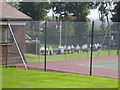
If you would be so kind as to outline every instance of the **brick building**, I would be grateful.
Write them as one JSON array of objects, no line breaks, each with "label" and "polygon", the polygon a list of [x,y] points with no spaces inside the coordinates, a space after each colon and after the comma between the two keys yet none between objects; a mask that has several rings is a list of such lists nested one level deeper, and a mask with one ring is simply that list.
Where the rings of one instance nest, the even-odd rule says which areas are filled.
[{"label": "brick building", "polygon": [[0,11],[0,61],[1,61],[0,63],[2,63],[2,65],[5,65],[9,63],[13,64],[14,63],[20,63],[18,62],[22,61],[17,58],[12,58],[18,55],[19,57],[18,52],[18,51],[15,43],[13,39],[13,37],[10,32],[10,30],[8,26],[8,22],[11,25],[12,29],[18,44],[23,54],[25,51],[25,25],[27,21],[31,20],[31,18],[18,10],[14,8],[8,4],[4,2],[0,2],[0,9],[3,9],[1,10]]}]

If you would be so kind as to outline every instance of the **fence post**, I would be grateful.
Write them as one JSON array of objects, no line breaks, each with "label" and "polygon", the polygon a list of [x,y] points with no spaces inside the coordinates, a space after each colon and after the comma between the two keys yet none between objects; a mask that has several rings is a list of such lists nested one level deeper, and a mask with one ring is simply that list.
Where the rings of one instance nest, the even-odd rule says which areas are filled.
[{"label": "fence post", "polygon": [[90,64],[90,77],[92,74],[92,64],[93,54],[92,56],[93,52],[93,38],[94,26],[94,21],[92,21],[92,27],[91,40],[91,51]]},{"label": "fence post", "polygon": [[47,21],[45,21],[45,51],[44,64],[44,71],[46,71],[46,48],[47,44],[46,46],[47,42]]},{"label": "fence post", "polygon": [[36,38],[36,55],[38,55],[38,38]]},{"label": "fence post", "polygon": [[119,55],[120,51],[119,52],[120,48],[120,23],[118,21],[118,33],[117,37],[118,35],[117,46],[117,55]]}]

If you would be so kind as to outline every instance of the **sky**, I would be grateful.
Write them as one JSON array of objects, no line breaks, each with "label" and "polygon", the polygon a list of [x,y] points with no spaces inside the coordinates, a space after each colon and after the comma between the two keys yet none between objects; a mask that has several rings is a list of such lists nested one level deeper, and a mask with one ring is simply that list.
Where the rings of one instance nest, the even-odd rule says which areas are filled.
[{"label": "sky", "polygon": [[99,16],[98,9],[94,9],[90,10],[90,13],[87,17],[91,19],[99,19]]}]

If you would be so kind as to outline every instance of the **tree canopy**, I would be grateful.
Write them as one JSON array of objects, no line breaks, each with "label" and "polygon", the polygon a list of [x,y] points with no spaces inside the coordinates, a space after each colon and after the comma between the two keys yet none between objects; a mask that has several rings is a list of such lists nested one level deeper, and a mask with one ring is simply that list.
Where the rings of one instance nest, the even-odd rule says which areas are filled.
[{"label": "tree canopy", "polygon": [[[90,12],[89,10],[92,9],[96,9],[96,7],[99,11],[99,17],[102,22],[101,29],[97,26],[95,26],[95,31],[98,32],[103,32],[105,31],[107,27],[105,23],[106,19],[106,17],[108,21],[108,16],[111,12],[112,16],[111,20],[115,22],[120,22],[120,16],[119,18],[120,12],[120,1],[119,3],[115,2],[116,3],[110,2],[50,2],[52,3],[44,2],[21,2],[18,4],[13,3],[15,4],[9,3],[13,6],[17,7],[17,9],[18,9],[24,13],[30,16],[35,21],[41,21],[47,19],[48,21],[48,18],[46,16],[50,9],[54,10],[53,11],[53,18],[49,18],[49,20],[60,21],[62,20],[63,21],[62,26],[62,34],[64,34],[64,38],[66,34],[68,36],[66,37],[73,38],[70,40],[77,41],[85,41],[87,37],[87,32],[88,34],[90,30],[89,25],[89,23],[86,21],[89,21],[90,20],[86,17],[88,16]],[[33,30],[30,31],[30,35],[34,35],[32,34],[35,33],[34,36],[36,37],[39,33],[42,39],[43,39],[44,35],[44,32],[38,33],[40,28],[37,26],[39,26],[39,22],[37,23],[32,23],[31,26],[34,27]],[[48,34],[49,32],[48,38],[55,38],[54,42],[55,41],[58,41],[59,35],[58,30],[59,32],[59,29],[55,31],[55,28],[51,27],[53,28],[48,28]],[[63,22],[73,22],[75,23],[70,23],[66,24]],[[66,32],[65,30],[66,26],[68,29],[69,31]],[[83,22],[81,23],[77,23],[79,22]],[[85,22],[86,22],[88,23],[82,23]],[[71,27],[68,28],[68,26],[69,26]],[[115,8],[110,8],[113,7]]]},{"label": "tree canopy", "polygon": [[120,1],[118,2],[113,3],[115,4],[115,7],[112,11],[112,16],[111,20],[114,22],[120,22]]},{"label": "tree canopy", "polygon": [[[48,12],[49,12],[50,9],[54,10],[53,11],[53,18],[56,18],[56,20],[68,21],[71,22],[69,21],[80,22],[85,22],[89,20],[87,17],[87,15],[91,12],[88,10],[98,8],[99,12],[100,16],[99,14],[100,17],[99,17],[102,22],[105,22],[105,20],[109,13],[113,14],[112,15],[112,16],[111,20],[115,22],[119,22],[120,20],[119,13],[120,15],[120,2],[50,2],[52,3],[44,2],[9,2],[9,4],[18,9],[24,13],[32,17],[34,21],[35,20],[38,20],[36,21],[47,19],[46,17]],[[110,8],[112,7],[114,6],[114,8]]]},{"label": "tree canopy", "polygon": [[[89,13],[89,3],[87,2],[52,2],[52,5],[51,6],[54,13],[54,17],[55,16],[57,20],[60,19],[63,21],[72,21],[71,18],[76,18],[75,17],[77,18],[73,21],[77,22],[80,21],[78,22],[83,22],[87,21],[87,18],[86,17]],[[70,19],[69,17],[70,15],[71,17]]]},{"label": "tree canopy", "polygon": [[43,20],[46,18],[48,11],[49,13],[50,7],[50,3],[46,2],[20,2],[19,6],[19,10],[28,15],[31,17],[32,17],[32,19],[36,21]]}]

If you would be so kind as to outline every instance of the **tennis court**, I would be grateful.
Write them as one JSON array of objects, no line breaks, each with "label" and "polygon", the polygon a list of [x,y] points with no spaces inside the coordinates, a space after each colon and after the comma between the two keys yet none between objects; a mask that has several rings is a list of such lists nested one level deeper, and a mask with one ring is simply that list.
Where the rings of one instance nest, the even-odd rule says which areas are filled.
[{"label": "tennis court", "polygon": [[[96,63],[93,63],[94,68],[95,67],[106,68],[110,69],[109,68],[113,69],[117,69],[120,68],[120,67],[118,67],[120,64],[118,61],[119,60],[115,60],[113,61],[109,61],[108,63],[108,61]],[[87,65],[88,66],[90,64],[84,64],[82,65]],[[80,63],[80,65],[81,65],[81,64]]]},{"label": "tennis court", "polygon": [[[69,60],[53,61],[47,62],[47,66],[46,69],[48,71],[52,71],[61,72],[68,73],[83,74],[89,75],[90,71],[90,59],[88,58],[84,58],[86,59],[77,59]],[[118,63],[118,57],[116,54],[115,56],[111,56],[95,57],[93,58],[93,62],[92,75],[95,76],[111,77],[112,78],[119,78],[118,74],[118,70],[119,70],[118,66],[120,63]],[[42,62],[38,63],[27,63],[27,66],[29,69],[44,70],[44,63]],[[22,64],[16,64],[15,67],[24,67],[24,65]]]}]

